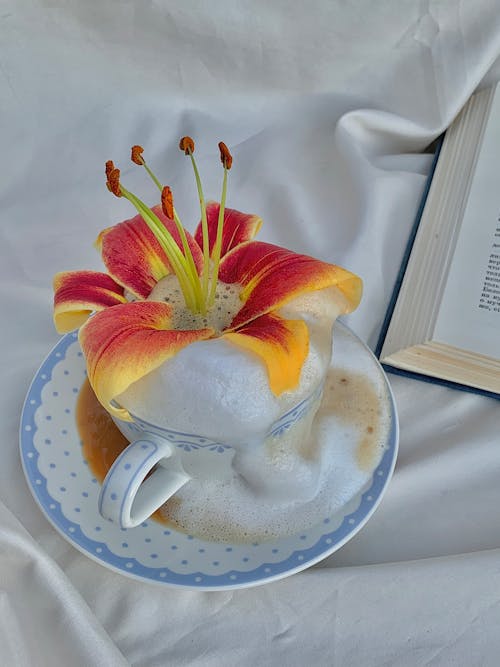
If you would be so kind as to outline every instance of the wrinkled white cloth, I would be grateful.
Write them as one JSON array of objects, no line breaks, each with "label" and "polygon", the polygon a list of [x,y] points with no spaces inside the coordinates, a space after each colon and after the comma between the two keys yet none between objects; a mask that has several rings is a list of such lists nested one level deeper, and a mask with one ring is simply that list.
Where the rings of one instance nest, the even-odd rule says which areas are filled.
[{"label": "wrinkled white cloth", "polygon": [[111,157],[121,166],[129,187],[148,200],[152,192],[142,173],[128,166],[129,146],[142,143],[151,162],[173,188],[183,221],[197,221],[192,175],[175,148],[180,135],[194,135],[206,193],[217,198],[221,184],[216,143],[223,138],[235,155],[227,204],[258,213],[267,221],[259,237],[345,266],[365,278],[364,303],[347,323],[373,347],[376,341],[430,165],[429,144],[448,126],[475,88],[500,79],[500,8],[497,0],[362,1],[231,1],[77,2],[69,0],[2,0],[0,7],[0,127],[2,148],[0,190],[0,286],[2,309],[0,376],[2,455],[0,469],[0,664],[8,666],[223,665],[395,665],[497,665],[500,646],[500,468],[499,403],[488,398],[391,376],[401,421],[400,453],[394,477],[377,512],[354,539],[319,565],[283,580],[253,589],[209,593],[153,587],[111,572],[73,549],[48,523],[32,499],[20,466],[17,437],[22,402],[33,374],[57,339],[51,320],[51,278],[57,270],[101,267],[92,243],[100,229],[131,214],[128,202],[111,198],[104,187],[102,163]]}]

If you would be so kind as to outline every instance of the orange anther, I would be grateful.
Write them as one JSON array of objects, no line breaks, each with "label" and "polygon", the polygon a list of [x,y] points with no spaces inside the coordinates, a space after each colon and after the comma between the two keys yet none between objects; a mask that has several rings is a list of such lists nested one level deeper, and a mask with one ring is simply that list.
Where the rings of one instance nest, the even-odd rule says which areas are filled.
[{"label": "orange anther", "polygon": [[222,163],[227,170],[231,169],[232,163],[232,155],[227,147],[224,142],[219,142],[220,158]]},{"label": "orange anther", "polygon": [[109,178],[109,175],[115,168],[114,164],[112,160],[108,160],[105,165],[105,169],[106,177]]},{"label": "orange anther", "polygon": [[134,145],[131,150],[131,160],[136,164],[142,166],[144,165],[144,161],[142,157],[142,152],[143,154],[144,150],[140,145]]},{"label": "orange anther", "polygon": [[107,182],[107,186],[110,192],[114,193],[118,197],[122,196],[121,192],[120,181],[120,170],[117,168],[113,168],[108,174]]},{"label": "orange anther", "polygon": [[186,136],[180,139],[179,146],[180,150],[185,151],[183,152],[187,155],[194,153],[195,144],[192,138],[188,136]]},{"label": "orange anther", "polygon": [[174,219],[174,214],[173,195],[170,186],[164,186],[162,190],[161,197],[162,210],[166,216],[170,219]]}]

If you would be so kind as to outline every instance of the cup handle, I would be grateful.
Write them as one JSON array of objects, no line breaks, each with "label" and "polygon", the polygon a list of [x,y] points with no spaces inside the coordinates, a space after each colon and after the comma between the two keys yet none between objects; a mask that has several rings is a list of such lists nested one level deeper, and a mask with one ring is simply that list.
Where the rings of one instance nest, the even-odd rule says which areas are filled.
[{"label": "cup handle", "polygon": [[130,528],[141,524],[184,485],[190,478],[182,466],[179,453],[173,444],[153,434],[144,433],[125,449],[115,461],[105,477],[99,496],[98,507],[101,515],[117,524],[122,528]]}]

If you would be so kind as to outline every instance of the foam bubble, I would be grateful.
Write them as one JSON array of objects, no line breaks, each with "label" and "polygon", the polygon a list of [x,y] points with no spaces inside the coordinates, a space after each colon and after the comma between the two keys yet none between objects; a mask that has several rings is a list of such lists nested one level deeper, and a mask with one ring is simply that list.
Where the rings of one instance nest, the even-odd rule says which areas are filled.
[{"label": "foam bubble", "polygon": [[241,307],[241,301],[239,297],[242,287],[238,284],[229,284],[218,282],[216,288],[214,305],[207,314],[193,313],[186,307],[183,295],[176,276],[171,274],[160,280],[154,287],[147,300],[165,302],[173,307],[173,319],[172,328],[180,330],[190,330],[207,327],[212,327],[217,333],[221,333],[223,329],[229,326],[234,316]]}]

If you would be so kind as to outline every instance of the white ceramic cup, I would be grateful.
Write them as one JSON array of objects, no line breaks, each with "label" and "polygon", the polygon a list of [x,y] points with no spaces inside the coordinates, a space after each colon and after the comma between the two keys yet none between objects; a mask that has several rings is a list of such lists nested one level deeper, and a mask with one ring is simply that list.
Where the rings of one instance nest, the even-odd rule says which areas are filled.
[{"label": "white ceramic cup", "polygon": [[[102,516],[116,523],[123,529],[139,525],[148,518],[194,476],[204,476],[211,479],[223,479],[232,474],[231,461],[237,452],[248,453],[248,443],[226,443],[216,442],[199,434],[189,434],[154,425],[132,416],[133,422],[128,422],[113,418],[117,426],[130,442],[111,467],[102,485],[99,498],[99,511]],[[303,437],[304,430],[308,430],[321,399],[323,387],[321,382],[309,396],[287,411],[272,425],[261,444],[285,437]]]},{"label": "white ceramic cup", "polygon": [[130,413],[131,423],[113,418],[119,429],[131,443],[117,459],[104,480],[99,500],[99,512],[124,528],[140,525],[191,479],[228,480],[236,474],[243,478],[247,487],[257,494],[265,494],[271,501],[307,500],[319,473],[313,462],[300,461],[300,454],[295,458],[301,470],[274,466],[267,453],[272,450],[295,451],[309,436],[314,416],[319,407],[332,353],[333,324],[337,316],[346,310],[345,296],[333,287],[298,296],[279,311],[282,316],[292,320],[299,317],[307,323],[309,334],[309,352],[302,368],[299,386],[277,398],[271,392],[263,364],[256,356],[219,338],[195,343],[186,347],[156,371],[135,383],[116,401]]}]

